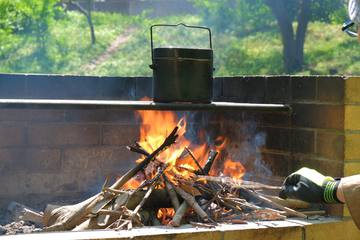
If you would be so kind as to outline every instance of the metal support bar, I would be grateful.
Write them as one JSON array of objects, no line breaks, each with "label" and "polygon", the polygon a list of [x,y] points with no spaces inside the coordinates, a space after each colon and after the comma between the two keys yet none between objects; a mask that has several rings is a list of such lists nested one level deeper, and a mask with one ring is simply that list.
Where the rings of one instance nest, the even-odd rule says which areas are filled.
[{"label": "metal support bar", "polygon": [[273,112],[291,112],[291,108],[289,105],[279,104],[264,104],[244,103],[222,102],[213,102],[209,104],[195,103],[160,103],[149,101],[125,101],[103,100],[65,100],[43,99],[0,99],[0,108],[52,108],[55,106],[58,108],[79,108],[77,107],[86,108],[115,108],[127,110],[163,110],[186,111],[199,111],[203,110],[208,111],[250,111]]}]

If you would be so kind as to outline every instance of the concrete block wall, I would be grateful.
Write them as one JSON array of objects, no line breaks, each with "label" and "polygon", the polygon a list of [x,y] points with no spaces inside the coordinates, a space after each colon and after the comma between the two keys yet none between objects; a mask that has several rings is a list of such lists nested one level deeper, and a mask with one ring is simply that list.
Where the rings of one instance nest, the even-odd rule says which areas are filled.
[{"label": "concrete block wall", "polygon": [[283,172],[291,172],[303,166],[307,166],[317,169],[325,174],[332,176],[343,176],[344,143],[344,91],[345,81],[343,77],[327,77],[274,76],[270,77],[237,77],[223,78],[221,98],[227,101],[262,103],[281,103],[290,104],[294,112],[290,115],[245,113],[252,116],[256,119],[259,129],[267,133],[266,143],[262,150],[263,155],[267,156],[271,159],[282,159],[284,167]]},{"label": "concrete block wall", "polygon": [[0,123],[0,180],[2,187],[0,193],[0,204],[6,205],[10,199],[32,205],[39,206],[49,201],[68,199],[75,201],[99,190],[106,177],[113,179],[124,173],[134,162],[138,156],[128,151],[125,147],[138,139],[139,125],[132,112],[126,111],[110,110],[54,109],[8,109],[1,110]]},{"label": "concrete block wall", "polygon": [[[273,179],[279,182],[291,172],[303,166],[313,167],[327,175],[341,176],[360,172],[357,168],[359,152],[356,145],[360,140],[356,114],[360,113],[357,97],[358,80],[354,78],[334,77],[307,77],[281,76],[259,77],[234,77],[216,78],[214,82],[214,100],[257,103],[281,103],[292,104],[293,114],[250,112],[197,112],[192,117],[190,125],[213,130],[213,136],[224,135],[232,137],[233,142],[230,146],[238,155],[239,159],[250,159],[244,164],[250,172],[261,175],[254,163],[256,157],[260,154],[263,166],[271,170]],[[85,108],[81,107],[63,108],[59,107],[15,108],[8,106],[0,108],[0,180],[3,184],[3,188],[0,192],[0,206],[5,206],[9,200],[16,200],[32,206],[59,200],[73,202],[99,190],[106,176],[114,178],[128,169],[138,156],[127,151],[124,147],[138,139],[139,121],[132,111],[126,111],[113,108]],[[152,81],[147,77],[122,78],[118,77],[101,77],[0,74],[0,98],[85,99],[137,100],[151,95]],[[251,147],[259,133],[265,133],[265,142],[255,149]]]}]

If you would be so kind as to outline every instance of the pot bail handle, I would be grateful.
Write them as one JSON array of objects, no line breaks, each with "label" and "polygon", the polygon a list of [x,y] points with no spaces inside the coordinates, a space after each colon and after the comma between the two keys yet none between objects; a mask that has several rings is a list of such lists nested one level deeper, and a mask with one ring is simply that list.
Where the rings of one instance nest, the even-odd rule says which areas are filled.
[{"label": "pot bail handle", "polygon": [[349,20],[345,22],[342,27],[342,31],[343,31],[349,35],[349,36],[354,37],[358,37],[358,34],[355,32],[350,30],[351,27],[355,25],[355,23],[350,20]]},{"label": "pot bail handle", "polygon": [[155,24],[150,27],[150,31],[151,47],[151,56],[153,61],[153,50],[154,46],[153,41],[153,28],[156,27],[174,27],[183,26],[188,28],[201,29],[207,30],[209,33],[209,45],[211,50],[212,48],[212,34],[210,28],[201,26],[197,26],[187,25],[183,23],[178,23],[180,24]]}]

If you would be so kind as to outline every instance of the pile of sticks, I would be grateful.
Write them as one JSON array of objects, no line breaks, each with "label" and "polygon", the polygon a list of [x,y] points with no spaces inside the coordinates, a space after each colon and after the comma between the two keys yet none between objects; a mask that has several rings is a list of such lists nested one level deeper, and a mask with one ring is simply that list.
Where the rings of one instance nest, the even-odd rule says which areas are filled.
[{"label": "pile of sticks", "polygon": [[[129,229],[146,225],[156,225],[165,224],[176,227],[184,223],[189,223],[195,226],[212,227],[220,223],[227,223],[240,224],[255,220],[277,220],[284,219],[289,216],[301,217],[305,219],[306,215],[290,208],[276,198],[263,194],[264,189],[276,190],[279,188],[254,182],[233,180],[229,177],[221,177],[208,176],[211,168],[218,154],[215,150],[210,151],[206,162],[202,166],[189,148],[183,149],[196,165],[196,169],[190,168],[185,165],[173,165],[157,159],[161,153],[175,143],[178,137],[179,128],[177,125],[160,146],[151,153],[148,152],[137,143],[127,149],[143,155],[143,160],[125,174],[110,186],[105,182],[100,193],[78,204],[65,206],[58,206],[48,205],[43,214],[44,231],[50,231],[100,229]],[[145,176],[145,180],[135,189],[125,189],[124,185],[140,172]],[[168,216],[165,210],[173,210],[174,214]],[[158,213],[159,209],[163,209],[162,217]],[[295,201],[295,206],[300,203]]]}]

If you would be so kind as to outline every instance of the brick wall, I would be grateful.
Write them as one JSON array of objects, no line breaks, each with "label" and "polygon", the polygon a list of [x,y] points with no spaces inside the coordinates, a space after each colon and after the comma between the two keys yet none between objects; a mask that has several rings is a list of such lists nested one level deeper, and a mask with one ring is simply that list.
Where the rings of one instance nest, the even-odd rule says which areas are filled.
[{"label": "brick wall", "polygon": [[[194,112],[189,115],[189,125],[195,132],[201,128],[206,129],[212,139],[219,135],[227,135],[231,140],[227,152],[236,160],[241,160],[253,178],[264,181],[281,182],[286,175],[303,166],[312,167],[328,175],[340,176],[359,172],[357,143],[360,142],[359,127],[356,114],[360,114],[360,103],[356,89],[360,87],[359,80],[352,78],[346,79],[342,77],[304,77],[275,76],[271,77],[236,77],[216,78],[214,86],[214,100],[257,103],[288,103],[293,107],[293,114],[250,112]],[[6,205],[9,200],[16,200],[32,206],[39,206],[52,201],[63,200],[76,201],[99,190],[106,176],[114,178],[128,169],[138,156],[127,151],[124,147],[138,139],[139,121],[132,112],[109,107],[105,108],[59,107],[14,108],[9,105],[0,109],[0,180],[4,189],[0,192],[0,206]],[[0,74],[0,98],[105,99],[123,99],[136,100],[146,96],[151,96],[151,78],[141,77],[136,78],[36,75],[16,75]]]},{"label": "brick wall", "polygon": [[291,105],[293,109],[291,116],[276,114],[262,114],[246,113],[246,115],[252,116],[258,122],[258,128],[267,133],[266,143],[262,151],[265,156],[268,155],[272,158],[282,159],[284,167],[282,173],[293,171],[303,166],[307,166],[315,168],[331,176],[343,176],[344,144],[344,78],[340,77],[305,77],[275,76],[273,77],[255,77],[223,78],[223,87],[221,96],[226,100],[240,102],[251,102],[258,103],[262,102],[271,103],[286,103]]}]

